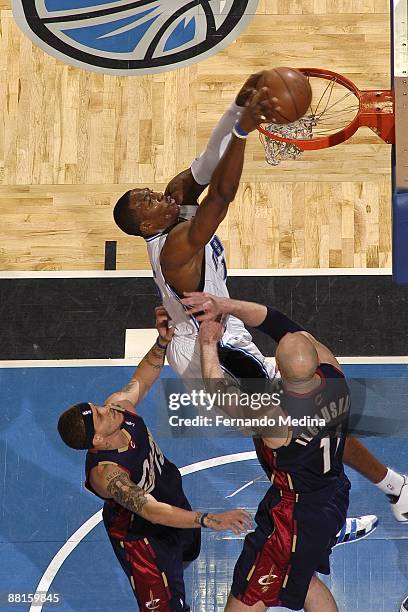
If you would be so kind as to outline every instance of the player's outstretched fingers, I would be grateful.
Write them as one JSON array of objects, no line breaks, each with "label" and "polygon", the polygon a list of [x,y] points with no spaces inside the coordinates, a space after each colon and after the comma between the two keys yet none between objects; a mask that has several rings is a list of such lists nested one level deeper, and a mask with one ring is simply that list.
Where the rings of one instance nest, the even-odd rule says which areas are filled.
[{"label": "player's outstretched fingers", "polygon": [[198,321],[204,321],[214,319],[224,313],[220,307],[220,299],[209,294],[196,292],[185,292],[184,294],[186,297],[181,300],[183,304],[189,307],[189,313],[194,315]]},{"label": "player's outstretched fingers", "polygon": [[199,336],[201,344],[211,343],[216,343],[220,341],[224,333],[224,326],[222,321],[212,320],[207,321],[203,321],[199,331]]},{"label": "player's outstretched fingers", "polygon": [[250,75],[241,88],[237,95],[236,100],[236,104],[240,106],[245,106],[247,101],[256,89],[258,81],[265,71],[260,71]]},{"label": "player's outstretched fingers", "polygon": [[251,514],[245,510],[243,509],[241,509],[241,521],[244,525],[246,527],[249,529],[251,529],[253,525],[252,518]]},{"label": "player's outstretched fingers", "polygon": [[243,532],[249,531],[252,527],[252,518],[250,514],[246,510],[242,509],[237,509],[232,511],[231,515],[232,514],[234,518],[231,528],[234,532],[238,535]]},{"label": "player's outstretched fingers", "polygon": [[274,112],[278,112],[279,108],[279,101],[277,97],[270,97],[267,90],[265,93],[265,88],[262,88],[262,96],[259,97],[258,103],[261,113],[260,118],[261,116],[262,121],[265,121],[272,116]]},{"label": "player's outstretched fingers", "polygon": [[155,308],[155,316],[156,318],[155,325],[160,337],[165,341],[170,342],[174,334],[175,329],[169,326],[170,318],[164,306],[159,306]]},{"label": "player's outstretched fingers", "polygon": [[244,521],[240,520],[236,520],[233,525],[232,528],[233,532],[237,535],[244,533],[251,529],[251,526],[248,526]]},{"label": "player's outstretched fingers", "polygon": [[273,102],[270,97],[268,88],[263,87],[252,96],[249,102],[248,109],[255,124],[258,125],[266,120],[266,117],[271,115],[274,110],[276,106],[276,102]]}]

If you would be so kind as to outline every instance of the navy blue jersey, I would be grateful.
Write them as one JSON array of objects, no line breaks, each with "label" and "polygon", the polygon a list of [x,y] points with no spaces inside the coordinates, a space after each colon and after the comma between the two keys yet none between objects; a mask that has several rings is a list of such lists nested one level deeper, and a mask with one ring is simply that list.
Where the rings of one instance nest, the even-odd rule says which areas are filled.
[{"label": "navy blue jersey", "polygon": [[[321,379],[320,385],[309,394],[296,394],[285,391],[282,398],[282,409],[293,418],[305,418],[305,424],[293,430],[293,436],[289,445],[274,450],[266,446],[260,438],[254,440],[258,458],[268,477],[277,488],[284,490],[292,490],[298,493],[314,492],[336,484],[338,478],[344,475],[342,460],[350,406],[350,392],[344,376],[339,370],[330,364],[322,363],[316,371]],[[315,425],[318,420],[321,425]]]},{"label": "navy blue jersey", "polygon": [[[133,413],[125,411],[122,430],[128,438],[128,446],[115,450],[98,450],[92,449],[87,452],[85,469],[86,475],[85,486],[92,492],[100,497],[93,489],[89,481],[90,470],[99,464],[109,463],[123,467],[128,473],[131,480],[158,501],[189,510],[192,510],[182,489],[182,480],[178,468],[163,455],[141,417]],[[103,514],[105,525],[111,537],[126,540],[131,540],[154,535],[168,538],[172,531],[177,532],[171,528],[151,523],[140,516],[126,509],[112,499],[105,500]]]}]

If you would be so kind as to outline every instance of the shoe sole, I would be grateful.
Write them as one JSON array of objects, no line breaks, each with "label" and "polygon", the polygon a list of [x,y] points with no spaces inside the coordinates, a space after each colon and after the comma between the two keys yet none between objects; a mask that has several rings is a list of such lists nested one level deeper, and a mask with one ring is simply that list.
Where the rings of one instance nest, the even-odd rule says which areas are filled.
[{"label": "shoe sole", "polygon": [[[379,522],[377,522],[375,526],[372,528],[370,532],[356,539],[344,541],[340,543],[338,543],[332,548],[335,548],[341,545],[353,543],[356,543],[369,536],[377,529]],[[406,611],[401,611],[404,612]]]}]

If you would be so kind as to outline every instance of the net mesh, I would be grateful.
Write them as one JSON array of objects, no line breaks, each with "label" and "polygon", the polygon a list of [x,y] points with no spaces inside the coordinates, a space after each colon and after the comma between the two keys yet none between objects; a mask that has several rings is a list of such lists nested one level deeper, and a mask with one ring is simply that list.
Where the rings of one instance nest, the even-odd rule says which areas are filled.
[{"label": "net mesh", "polygon": [[[270,123],[264,126],[269,133],[296,140],[305,140],[324,137],[337,132],[349,125],[359,111],[359,101],[354,91],[349,89],[337,79],[337,74],[328,79],[307,75],[311,86],[313,95],[308,114],[295,122],[285,125]],[[266,161],[274,166],[285,160],[296,160],[304,151],[294,144],[280,141],[264,135],[260,132],[260,138],[265,150]]]},{"label": "net mesh", "polygon": [[[271,165],[275,166],[285,160],[295,159],[299,157],[304,151],[292,143],[278,141],[268,137],[260,132],[259,136],[265,150],[266,161]],[[309,139],[313,137],[313,129],[317,124],[317,120],[315,115],[308,115],[292,123],[283,125],[270,123],[265,126],[268,131],[286,138],[297,139]]]}]

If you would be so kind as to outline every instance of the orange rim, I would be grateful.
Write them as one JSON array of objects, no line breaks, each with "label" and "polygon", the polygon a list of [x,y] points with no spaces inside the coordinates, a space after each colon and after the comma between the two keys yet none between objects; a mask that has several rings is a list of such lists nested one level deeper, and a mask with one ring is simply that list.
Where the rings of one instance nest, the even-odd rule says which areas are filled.
[{"label": "orange rim", "polygon": [[[337,145],[349,139],[360,127],[365,126],[370,128],[387,143],[395,143],[395,131],[394,98],[392,90],[370,90],[360,91],[356,85],[348,78],[332,71],[315,68],[298,68],[305,76],[326,79],[329,83],[313,111],[310,107],[310,116],[320,120],[326,110],[331,109],[331,117],[337,112],[334,108],[337,102],[332,103],[330,107],[330,88],[333,88],[334,84],[342,86],[354,95],[356,100],[355,115],[345,126],[328,134],[314,136],[308,139],[288,138],[270,131],[266,127],[258,126],[258,131],[269,139],[293,144],[302,150],[317,150]],[[325,92],[329,90],[329,98],[325,110],[317,111]],[[345,94],[344,99],[351,94]]]}]

